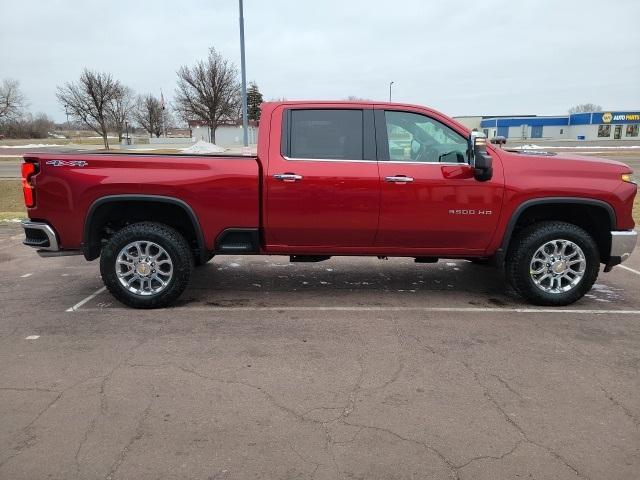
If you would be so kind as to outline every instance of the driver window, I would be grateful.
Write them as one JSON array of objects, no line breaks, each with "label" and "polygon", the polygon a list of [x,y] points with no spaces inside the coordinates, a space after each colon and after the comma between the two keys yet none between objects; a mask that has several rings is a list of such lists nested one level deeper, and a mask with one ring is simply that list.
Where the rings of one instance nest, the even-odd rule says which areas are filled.
[{"label": "driver window", "polygon": [[437,163],[468,163],[468,144],[467,139],[450,128],[434,119],[415,113],[391,111],[385,111],[386,124],[388,139],[390,161]]}]

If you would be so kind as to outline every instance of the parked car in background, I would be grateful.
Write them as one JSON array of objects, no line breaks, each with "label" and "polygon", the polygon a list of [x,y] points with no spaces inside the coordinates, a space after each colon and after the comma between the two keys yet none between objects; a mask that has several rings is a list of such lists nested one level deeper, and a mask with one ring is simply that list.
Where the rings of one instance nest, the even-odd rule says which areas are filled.
[{"label": "parked car in background", "polygon": [[506,137],[502,136],[494,136],[494,137],[490,139],[490,141],[492,144],[503,145],[507,143],[507,141]]}]

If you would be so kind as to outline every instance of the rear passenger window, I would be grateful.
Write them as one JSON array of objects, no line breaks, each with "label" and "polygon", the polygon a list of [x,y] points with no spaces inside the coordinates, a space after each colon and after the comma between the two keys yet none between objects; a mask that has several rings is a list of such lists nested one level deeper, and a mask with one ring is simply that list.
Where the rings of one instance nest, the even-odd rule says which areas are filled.
[{"label": "rear passenger window", "polygon": [[363,160],[363,110],[319,110],[291,110],[290,125],[290,158],[352,160]]}]

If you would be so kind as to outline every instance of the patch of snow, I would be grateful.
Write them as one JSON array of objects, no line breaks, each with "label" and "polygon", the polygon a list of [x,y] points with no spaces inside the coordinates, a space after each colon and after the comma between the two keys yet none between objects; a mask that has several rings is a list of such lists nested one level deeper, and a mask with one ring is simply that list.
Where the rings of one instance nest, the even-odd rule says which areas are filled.
[{"label": "patch of snow", "polygon": [[59,147],[67,147],[67,145],[49,144],[27,144],[25,145],[0,145],[0,149],[9,148],[38,148]]},{"label": "patch of snow", "polygon": [[189,147],[180,150],[182,153],[193,154],[201,154],[220,153],[225,151],[225,149],[214,144],[201,140]]},{"label": "patch of snow", "polygon": [[619,150],[636,149],[640,149],[640,145],[604,146],[589,146],[585,145],[575,146],[542,146],[534,144],[528,144],[520,146],[511,146],[507,148],[517,150],[542,150],[549,149],[553,150],[560,149],[567,149],[571,150],[576,149],[588,149],[611,150]]}]

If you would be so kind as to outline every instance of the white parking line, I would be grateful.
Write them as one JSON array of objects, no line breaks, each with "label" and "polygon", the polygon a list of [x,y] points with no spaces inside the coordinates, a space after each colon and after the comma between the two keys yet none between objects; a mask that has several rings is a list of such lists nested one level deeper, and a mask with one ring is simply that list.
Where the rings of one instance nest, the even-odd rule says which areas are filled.
[{"label": "white parking line", "polygon": [[[207,312],[235,312],[258,311],[270,312],[295,311],[343,311],[366,312],[394,312],[455,313],[558,313],[585,314],[605,314],[640,315],[640,310],[614,310],[550,308],[509,308],[487,307],[396,307],[390,306],[362,307],[340,306],[326,307],[322,306],[310,307],[301,306],[297,307],[179,307],[164,309],[168,311]],[[97,312],[130,310],[125,308],[115,307],[117,308],[89,308],[80,310],[84,312]],[[85,303],[99,292],[95,294],[67,311],[76,311],[78,307]]]},{"label": "white parking line", "polygon": [[20,278],[27,278],[31,276],[32,274],[33,273],[28,273],[20,276],[22,277]]},{"label": "white parking line", "polygon": [[89,301],[94,298],[98,295],[106,290],[106,289],[105,285],[99,289],[73,306],[67,309],[66,312],[74,312],[76,311],[85,304]]},{"label": "white parking line", "polygon": [[619,265],[617,266],[623,269],[633,273],[637,275],[640,275],[640,271],[633,269],[624,265]]}]

